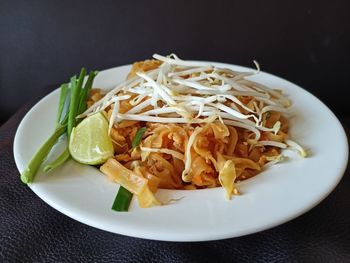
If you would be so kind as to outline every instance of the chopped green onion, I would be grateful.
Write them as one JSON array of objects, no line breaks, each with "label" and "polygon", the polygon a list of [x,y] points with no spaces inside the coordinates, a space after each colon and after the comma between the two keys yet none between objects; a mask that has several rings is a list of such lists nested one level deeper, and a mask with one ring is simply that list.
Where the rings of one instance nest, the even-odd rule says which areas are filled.
[{"label": "chopped green onion", "polygon": [[140,143],[144,134],[146,131],[146,127],[143,127],[138,129],[135,136],[132,141],[132,148],[136,148]]},{"label": "chopped green onion", "polygon": [[113,204],[112,209],[112,210],[120,212],[124,212],[128,211],[129,206],[132,199],[133,194],[127,190],[127,189],[122,186],[120,186],[116,197]]},{"label": "chopped green onion", "polygon": [[66,131],[67,126],[65,125],[59,125],[56,129],[55,131],[46,141],[40,148],[33,157],[29,163],[26,169],[22,172],[21,177],[22,182],[27,184],[32,182],[38,170],[52,148],[56,143],[59,137],[65,133]]},{"label": "chopped green onion", "polygon": [[68,88],[68,84],[64,83],[66,84],[62,84],[60,88],[60,94],[59,105],[56,120],[56,124],[59,125],[61,118],[65,103],[67,99],[67,94],[69,89]]}]

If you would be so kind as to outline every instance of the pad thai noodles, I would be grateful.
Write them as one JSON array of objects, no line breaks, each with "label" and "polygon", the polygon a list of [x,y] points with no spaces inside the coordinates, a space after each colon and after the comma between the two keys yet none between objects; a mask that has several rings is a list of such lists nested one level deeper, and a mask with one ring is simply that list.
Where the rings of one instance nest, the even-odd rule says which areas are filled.
[{"label": "pad thai noodles", "polygon": [[[174,54],[167,57],[155,54],[152,59],[134,63],[125,81],[106,93],[101,90],[92,90],[88,103],[88,109],[78,117],[83,118],[102,111],[109,122],[109,135],[113,142],[115,157],[107,160],[99,169],[109,178],[124,187],[136,196],[141,207],[148,207],[161,204],[154,195],[158,188],[169,189],[182,189],[186,190],[222,187],[228,199],[239,194],[237,183],[257,175],[266,164],[272,164],[282,160],[281,150],[287,148],[296,149],[302,156],[306,156],[304,149],[288,137],[288,108],[291,103],[283,94],[281,90],[273,89],[249,79],[249,77],[259,73],[259,65],[254,61],[257,69],[252,72],[241,72],[215,66],[208,63],[181,60]],[[135,138],[139,137],[137,145],[133,145]]]}]

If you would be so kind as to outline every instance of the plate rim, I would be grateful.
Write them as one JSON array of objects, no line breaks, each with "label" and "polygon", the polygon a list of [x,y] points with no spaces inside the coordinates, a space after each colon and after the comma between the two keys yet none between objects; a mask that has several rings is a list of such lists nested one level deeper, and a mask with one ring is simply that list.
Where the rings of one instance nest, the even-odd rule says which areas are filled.
[{"label": "plate rim", "polygon": [[[217,240],[242,236],[251,234],[266,230],[277,226],[283,224],[296,218],[307,212],[319,204],[330,195],[342,179],[347,168],[349,155],[349,146],[347,137],[344,128],[342,124],[332,110],[317,97],[309,91],[294,83],[279,76],[264,71],[260,71],[269,77],[273,77],[291,85],[295,86],[300,89],[308,95],[317,100],[318,104],[320,104],[331,114],[332,118],[337,124],[341,131],[343,141],[345,146],[344,150],[345,150],[344,160],[336,178],[326,191],[320,195],[316,201],[310,203],[301,210],[292,214],[294,216],[286,217],[282,220],[276,221],[269,224],[262,225],[243,231],[236,231],[236,235],[229,232],[225,235],[214,235],[209,238],[203,238],[203,236],[196,236],[181,238],[172,237],[167,234],[157,235],[151,236],[144,233],[125,231],[122,228],[117,234],[153,240],[174,241],[183,241],[187,242],[196,241],[204,241]],[[37,196],[54,209],[71,218],[87,225],[106,231],[113,233],[117,233],[110,228],[102,226],[98,224],[92,224],[90,221],[80,217],[64,209],[49,199],[37,193],[36,186],[30,183],[29,187]],[[25,115],[22,119],[16,130],[13,146],[13,153],[17,169],[19,170],[18,159],[16,154],[18,145],[18,136],[23,124],[23,121],[33,112],[35,107],[50,96],[54,96],[55,93],[58,93],[58,88],[55,89],[35,103]],[[219,64],[222,68],[223,64],[225,66],[239,68],[239,70],[255,70],[251,68],[233,64],[212,61],[199,61],[202,62],[213,64]],[[130,67],[131,63],[102,70],[100,72],[116,70],[123,67]],[[193,61],[198,61],[200,60],[190,60]]]}]

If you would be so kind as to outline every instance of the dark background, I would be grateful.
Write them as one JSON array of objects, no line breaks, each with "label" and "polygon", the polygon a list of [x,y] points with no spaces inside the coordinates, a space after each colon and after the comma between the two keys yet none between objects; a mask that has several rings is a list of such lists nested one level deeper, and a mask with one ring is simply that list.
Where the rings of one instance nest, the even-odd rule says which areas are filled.
[{"label": "dark background", "polygon": [[83,66],[96,69],[103,69],[129,63],[149,57],[155,52],[162,54],[173,52],[186,59],[209,60],[252,66],[252,59],[259,60],[263,70],[278,75],[298,84],[313,93],[326,103],[339,117],[349,137],[350,131],[349,97],[350,47],[350,1],[294,1],[159,1],[89,1],[42,1],[28,0],[6,1],[0,0],[0,124],[12,116],[0,129],[0,262],[209,262],[350,262],[350,175],[349,167],[338,186],[322,203],[303,215],[289,222],[269,230],[247,236],[218,241],[190,243],[150,241],[113,234],[87,226],[60,213],[46,204],[27,187],[21,184],[13,156],[13,138],[21,119],[34,103],[53,88],[52,84],[65,82]]},{"label": "dark background", "polygon": [[103,69],[129,63],[150,57],[154,53],[167,54],[173,52],[186,59],[209,60],[227,62],[251,67],[253,59],[259,60],[263,70],[278,75],[298,84],[310,91],[326,103],[339,116],[350,112],[347,106],[348,99],[345,93],[349,89],[350,53],[350,5],[347,1],[194,1],[5,1],[0,1],[0,123],[8,118],[34,94],[49,84],[64,82],[83,66],[96,69]]}]

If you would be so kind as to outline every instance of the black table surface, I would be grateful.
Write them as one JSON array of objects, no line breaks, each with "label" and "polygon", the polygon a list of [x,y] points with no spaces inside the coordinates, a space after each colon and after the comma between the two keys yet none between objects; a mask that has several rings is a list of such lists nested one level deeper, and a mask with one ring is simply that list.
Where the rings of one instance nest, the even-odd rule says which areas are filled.
[{"label": "black table surface", "polygon": [[[119,235],[107,232],[85,225],[70,218],[53,209],[38,197],[26,186],[20,182],[19,173],[16,167],[13,156],[13,141],[16,130],[21,120],[25,114],[43,94],[39,94],[37,98],[24,106],[5,123],[0,128],[0,262],[350,262],[350,171],[348,167],[340,183],[328,197],[313,209],[301,216],[287,223],[265,231],[241,237],[217,241],[188,243],[153,241]],[[349,137],[350,117],[339,117]]]}]

